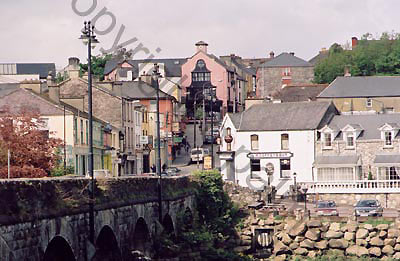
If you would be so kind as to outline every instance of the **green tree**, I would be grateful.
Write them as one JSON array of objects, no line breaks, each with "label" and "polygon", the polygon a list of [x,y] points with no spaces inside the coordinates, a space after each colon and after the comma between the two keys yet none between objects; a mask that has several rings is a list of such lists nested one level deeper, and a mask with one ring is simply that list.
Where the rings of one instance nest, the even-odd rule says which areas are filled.
[{"label": "green tree", "polygon": [[345,50],[339,45],[335,43],[329,48],[329,56],[325,59],[321,61],[315,66],[314,73],[314,81],[317,83],[331,83],[335,78],[344,74],[344,68],[348,66],[352,76],[390,75],[400,75],[400,45],[399,34],[392,32],[391,33],[383,32],[380,38],[376,39],[369,33],[364,34],[358,42],[358,45],[352,50]]},{"label": "green tree", "polygon": [[[104,80],[104,70],[106,63],[112,59],[112,55],[110,54],[104,54],[106,55],[98,56],[92,56],[92,71],[93,75],[98,77],[100,80]],[[81,75],[86,72],[88,71],[88,64],[82,64],[81,62],[80,67],[80,73]]]}]

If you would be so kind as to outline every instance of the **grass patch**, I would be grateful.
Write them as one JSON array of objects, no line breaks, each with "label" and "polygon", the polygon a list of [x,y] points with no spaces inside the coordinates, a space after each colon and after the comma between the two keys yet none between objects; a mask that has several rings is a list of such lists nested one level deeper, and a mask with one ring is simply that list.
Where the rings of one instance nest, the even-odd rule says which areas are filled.
[{"label": "grass patch", "polygon": [[387,224],[389,225],[393,223],[393,221],[387,220],[386,220],[382,218],[376,219],[370,218],[364,222],[362,223],[366,224],[370,224],[374,226],[376,226],[382,224]]}]

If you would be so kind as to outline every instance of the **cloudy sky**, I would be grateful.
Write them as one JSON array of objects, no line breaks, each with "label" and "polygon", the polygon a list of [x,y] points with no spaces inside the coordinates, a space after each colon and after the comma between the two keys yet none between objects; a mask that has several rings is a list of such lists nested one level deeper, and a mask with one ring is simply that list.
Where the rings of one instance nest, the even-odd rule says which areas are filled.
[{"label": "cloudy sky", "polygon": [[[67,58],[73,56],[85,59],[87,50],[78,39],[84,20],[90,20],[97,16],[98,39],[102,42],[94,51],[98,55],[100,48],[106,50],[111,48],[119,32],[123,32],[120,36],[119,44],[134,38],[126,47],[134,49],[140,44],[157,57],[161,58],[172,57],[187,57],[193,55],[195,41],[204,40],[209,44],[209,51],[218,56],[234,53],[243,57],[265,57],[272,50],[277,54],[285,51],[295,52],[297,56],[307,60],[314,56],[323,47],[329,47],[334,41],[344,45],[353,36],[361,37],[366,31],[378,36],[385,31],[393,31],[400,32],[400,1],[392,0],[291,0],[287,1],[275,0],[205,0],[199,1],[183,0],[28,0],[1,0],[0,31],[1,50],[0,55],[0,62],[55,62],[58,69],[67,65]],[[142,58],[150,55],[141,50],[135,57]],[[99,16],[103,12],[107,15]]]}]

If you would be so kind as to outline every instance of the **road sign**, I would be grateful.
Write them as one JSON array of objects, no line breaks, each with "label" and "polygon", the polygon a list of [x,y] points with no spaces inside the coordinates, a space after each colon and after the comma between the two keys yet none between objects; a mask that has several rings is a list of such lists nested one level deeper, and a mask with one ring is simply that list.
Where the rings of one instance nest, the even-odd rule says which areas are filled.
[{"label": "road sign", "polygon": [[203,161],[203,165],[204,169],[208,170],[211,169],[212,169],[212,157],[210,156],[204,156]]}]

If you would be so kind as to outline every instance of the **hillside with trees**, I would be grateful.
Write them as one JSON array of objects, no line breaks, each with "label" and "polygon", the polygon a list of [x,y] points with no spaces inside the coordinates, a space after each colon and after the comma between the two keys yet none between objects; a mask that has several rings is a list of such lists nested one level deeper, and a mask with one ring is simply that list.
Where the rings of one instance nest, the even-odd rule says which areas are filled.
[{"label": "hillside with trees", "polygon": [[359,40],[357,45],[352,50],[348,50],[336,43],[329,48],[329,56],[316,64],[314,71],[314,82],[319,83],[330,83],[338,76],[343,76],[344,74],[345,67],[348,67],[352,76],[365,76],[382,75],[386,76],[395,75],[400,75],[400,34],[394,33],[383,33],[379,38],[374,38],[371,34],[367,33]]}]

